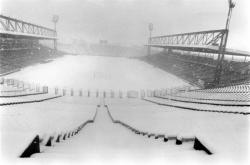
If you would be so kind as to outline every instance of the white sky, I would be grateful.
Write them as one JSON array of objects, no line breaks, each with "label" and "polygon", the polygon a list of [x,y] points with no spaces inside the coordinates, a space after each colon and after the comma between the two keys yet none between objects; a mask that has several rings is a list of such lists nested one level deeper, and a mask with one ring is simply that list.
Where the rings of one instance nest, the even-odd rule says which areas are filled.
[{"label": "white sky", "polygon": [[[2,14],[34,23],[50,27],[54,27],[51,21],[53,14],[58,14],[60,18],[58,25],[59,39],[64,40],[78,38],[86,41],[97,42],[101,39],[106,39],[111,42],[115,42],[129,44],[142,44],[146,43],[148,35],[148,23],[151,22],[155,25],[153,35],[158,35],[206,30],[219,29],[224,28],[228,9],[228,4],[227,0],[0,0],[0,9]],[[250,51],[250,4],[249,0],[236,0],[236,8],[234,9],[230,27],[230,33],[228,47],[233,48]]]}]

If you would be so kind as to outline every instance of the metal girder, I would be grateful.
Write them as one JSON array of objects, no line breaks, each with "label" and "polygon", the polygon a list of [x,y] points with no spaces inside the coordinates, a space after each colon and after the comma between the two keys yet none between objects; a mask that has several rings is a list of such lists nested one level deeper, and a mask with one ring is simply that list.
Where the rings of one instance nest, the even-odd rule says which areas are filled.
[{"label": "metal girder", "polygon": [[223,68],[223,65],[224,55],[229,54],[235,56],[242,56],[249,57],[249,53],[247,52],[237,51],[233,51],[229,49],[226,49],[226,45],[229,31],[228,29],[223,29],[219,30],[214,30],[195,32],[178,34],[159,36],[149,38],[149,42],[148,47],[153,47],[162,48],[170,50],[180,50],[184,51],[201,52],[216,54],[218,54],[218,58],[216,64],[217,62],[215,69],[213,85],[218,85],[220,82],[221,77]]},{"label": "metal girder", "polygon": [[25,37],[31,38],[50,39],[56,39],[56,31],[52,29],[45,27],[33,24],[16,19],[1,15],[0,16],[0,30],[1,36],[7,36],[14,37],[16,36],[20,38]]},{"label": "metal girder", "polygon": [[[223,29],[221,30],[214,30],[197,32],[178,34],[159,36],[149,38],[148,44],[145,46],[160,48],[166,48],[180,50],[187,51],[200,52],[218,54],[220,51],[220,45],[223,38],[228,32],[227,30]],[[225,54],[227,55],[238,56],[250,57],[250,52],[243,51],[226,48],[225,50]]]},{"label": "metal girder", "polygon": [[152,37],[150,38],[150,42],[149,46],[156,47],[161,47],[177,49],[183,50],[184,49],[190,49],[190,51],[196,51],[201,52],[199,51],[205,52],[206,50],[209,52],[218,52],[219,50],[219,46],[223,37],[227,32],[227,30],[223,29],[219,30],[215,30],[205,31],[186,33],[169,35]]}]

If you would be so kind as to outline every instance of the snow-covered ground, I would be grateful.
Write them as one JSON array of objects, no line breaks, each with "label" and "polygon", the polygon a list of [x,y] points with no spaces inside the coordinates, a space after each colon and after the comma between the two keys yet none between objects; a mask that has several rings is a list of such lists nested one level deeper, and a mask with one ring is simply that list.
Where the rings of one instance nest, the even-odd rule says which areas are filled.
[{"label": "snow-covered ground", "polygon": [[[234,112],[244,112],[249,113],[249,107],[243,106],[236,107],[234,106],[229,106],[215,105],[203,104],[187,102],[183,102],[170,100],[162,98],[159,98],[153,97],[151,98],[145,98],[145,100],[151,101],[157,103],[159,103],[165,105],[176,106],[180,107],[191,108],[205,111],[206,110],[213,111],[217,111]],[[247,103],[245,104],[249,105],[249,103]],[[216,102],[214,103],[219,103],[217,102]],[[206,103],[208,103],[207,101]]]},{"label": "snow-covered ground", "polygon": [[7,78],[13,78],[24,81],[38,84],[43,85],[47,85],[51,87],[65,87],[79,89],[90,89],[94,90],[98,89],[103,90],[128,90],[133,89],[137,90],[144,89],[150,89],[172,87],[176,87],[180,86],[187,85],[184,81],[170,74],[139,60],[117,57],[85,56],[65,56],[65,57],[57,59],[51,63],[41,64],[25,68],[19,72],[8,75]]},{"label": "snow-covered ground", "polygon": [[161,139],[156,140],[136,135],[130,131],[119,125],[113,123],[109,117],[106,109],[103,106],[98,109],[97,118],[93,124],[87,125],[79,135],[63,143],[56,144],[56,147],[49,148],[43,153],[33,155],[32,158],[42,162],[46,162],[52,159],[56,159],[60,162],[69,162],[73,160],[73,162],[81,162],[81,164],[123,164],[121,165],[130,164],[138,165],[153,164],[177,163],[183,163],[192,160],[190,157],[194,157],[197,159],[192,161],[195,162],[199,161],[202,162],[207,161],[211,162],[211,157],[202,152],[196,151],[192,149],[192,145],[190,144],[180,146],[174,145],[175,141],[164,143]]},{"label": "snow-covered ground", "polygon": [[1,150],[2,154],[8,158],[14,159],[21,155],[21,154],[35,136],[35,135],[39,135],[41,137],[51,136],[55,134],[58,134],[66,132],[76,128],[81,124],[86,121],[93,118],[96,110],[97,105],[100,103],[99,99],[91,98],[78,98],[65,97],[38,103],[5,106],[1,107],[0,115],[1,123],[0,127],[1,131]]},{"label": "snow-covered ground", "polygon": [[229,161],[244,163],[247,159],[249,154],[248,149],[249,120],[249,116],[241,115],[200,112],[189,111],[176,108],[162,106],[136,99],[106,99],[106,103],[109,107],[109,109],[115,119],[122,121],[140,130],[147,132],[169,135],[175,135],[185,137],[197,136],[214,154],[210,157],[217,161]]},{"label": "snow-covered ground", "polygon": [[[135,135],[124,128],[111,122],[104,109],[100,109],[97,118],[96,123],[89,125],[83,129],[81,133],[71,139],[46,150],[41,154],[37,154],[33,156],[32,161],[46,163],[49,161],[59,161],[62,157],[67,159],[69,164],[73,158],[78,163],[78,159],[88,164],[102,163],[125,164],[153,164],[169,162],[173,161],[182,163],[188,159],[211,163],[223,161],[239,161],[244,162],[249,154],[248,149],[249,117],[242,115],[196,112],[183,110],[161,106],[138,99],[113,99],[105,99],[105,103],[109,105],[110,110],[116,119],[123,121],[139,129],[155,133],[163,133],[169,135],[192,136],[197,136],[215,154],[210,156],[198,151],[190,151],[191,146],[176,146]],[[26,68],[18,72],[8,75],[7,78],[12,78],[36,84],[69,89],[83,89],[85,96],[88,89],[93,92],[97,90],[102,91],[107,91],[152,89],[170,88],[184,86],[188,84],[184,81],[172,75],[141,61],[133,59],[112,57],[84,56],[65,56],[50,63],[40,64]],[[96,94],[91,92],[91,98],[75,96],[71,97],[67,96],[39,103],[7,106],[1,106],[0,116],[1,140],[1,152],[15,161],[36,133],[42,136],[67,131],[77,127],[83,122],[93,117],[97,105],[101,103],[99,99],[92,96]],[[43,96],[26,96],[31,99]],[[27,163],[30,160],[22,160],[18,159],[18,161]],[[218,106],[210,106],[204,108],[218,108]],[[225,109],[234,110],[233,106]],[[187,107],[190,103],[182,103]],[[205,106],[199,105],[200,109]]]}]

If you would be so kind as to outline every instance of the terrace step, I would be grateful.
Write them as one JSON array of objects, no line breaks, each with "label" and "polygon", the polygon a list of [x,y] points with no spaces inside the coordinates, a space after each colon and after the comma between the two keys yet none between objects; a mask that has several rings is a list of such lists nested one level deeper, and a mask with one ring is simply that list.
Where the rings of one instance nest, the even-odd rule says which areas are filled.
[{"label": "terrace step", "polygon": [[45,160],[51,159],[70,160],[81,160],[85,162],[93,162],[94,160],[101,161],[96,163],[103,163],[101,164],[109,163],[114,164],[120,161],[141,161],[138,163],[146,163],[152,159],[158,159],[164,161],[168,157],[169,159],[174,158],[181,156],[183,158],[182,161],[189,158],[193,156],[197,156],[201,159],[207,159],[208,156],[203,152],[195,152],[193,148],[193,143],[185,143],[184,145],[176,146],[175,141],[170,140],[166,143],[163,142],[163,139],[152,139],[137,135],[133,132],[128,130],[120,125],[114,124],[111,120],[106,108],[100,107],[97,114],[96,119],[94,123],[85,127],[83,131],[73,138],[66,141],[62,143],[58,143],[53,147],[48,148],[42,153],[35,154],[30,157]]},{"label": "terrace step", "polygon": [[59,95],[49,94],[45,94],[41,93],[43,94],[31,95],[23,96],[19,97],[15,97],[1,98],[0,101],[0,106],[12,105],[16,104],[20,104],[31,103],[40,102],[53,99],[58,98],[63,96]]}]

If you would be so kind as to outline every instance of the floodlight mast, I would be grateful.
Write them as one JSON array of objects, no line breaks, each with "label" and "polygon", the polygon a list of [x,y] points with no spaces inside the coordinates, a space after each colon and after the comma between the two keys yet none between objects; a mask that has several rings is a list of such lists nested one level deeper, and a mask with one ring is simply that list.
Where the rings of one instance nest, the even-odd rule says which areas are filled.
[{"label": "floodlight mast", "polygon": [[219,85],[220,83],[220,82],[222,71],[224,57],[227,43],[229,31],[229,27],[232,14],[232,11],[235,6],[235,4],[232,0],[228,0],[229,8],[227,18],[225,29],[226,31],[222,38],[220,43],[219,52],[217,60],[217,64],[214,77],[214,85]]},{"label": "floodlight mast", "polygon": [[152,35],[153,28],[153,24],[151,23],[149,23],[148,27],[149,31],[149,35],[148,44],[148,55],[151,55],[151,45],[150,47]]},{"label": "floodlight mast", "polygon": [[228,14],[226,25],[226,29],[229,29],[230,22],[232,14],[232,11],[235,6],[235,2],[231,1],[233,0],[228,0],[229,5],[229,9]]},{"label": "floodlight mast", "polygon": [[59,16],[58,15],[54,15],[52,19],[52,21],[54,24],[55,37],[54,42],[54,51],[57,52],[57,37],[56,39],[57,35],[57,26],[56,25],[59,20]]}]

